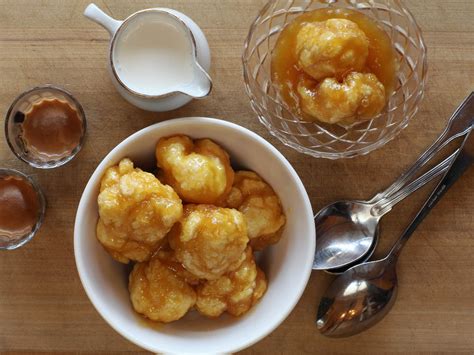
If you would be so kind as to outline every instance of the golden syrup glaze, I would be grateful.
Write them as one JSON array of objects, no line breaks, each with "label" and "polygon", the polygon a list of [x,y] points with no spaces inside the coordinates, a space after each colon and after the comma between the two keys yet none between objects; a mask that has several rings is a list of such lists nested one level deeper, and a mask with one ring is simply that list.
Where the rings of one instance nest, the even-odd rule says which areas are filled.
[{"label": "golden syrup glaze", "polygon": [[288,105],[292,111],[304,118],[306,115],[301,112],[299,95],[297,93],[298,82],[301,77],[305,76],[312,80],[303,70],[298,67],[298,60],[296,50],[296,38],[298,33],[303,25],[308,22],[318,22],[336,18],[346,19],[355,22],[368,38],[369,42],[369,52],[364,70],[363,72],[372,73],[376,75],[380,82],[384,85],[387,99],[394,90],[396,85],[396,75],[397,63],[394,49],[390,39],[386,32],[381,29],[372,19],[362,13],[346,9],[319,9],[304,14],[298,17],[283,30],[278,39],[272,54],[271,70],[273,83],[279,88],[282,98]]}]

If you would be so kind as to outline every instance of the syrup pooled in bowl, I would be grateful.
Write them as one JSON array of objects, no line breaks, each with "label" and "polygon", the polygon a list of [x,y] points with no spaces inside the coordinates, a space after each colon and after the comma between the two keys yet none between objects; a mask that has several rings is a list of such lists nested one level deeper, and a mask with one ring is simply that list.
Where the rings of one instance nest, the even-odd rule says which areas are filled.
[{"label": "syrup pooled in bowl", "polygon": [[[308,81],[314,83],[306,87],[313,89],[323,84],[323,77],[316,80],[310,76],[301,68],[296,50],[297,46],[297,38],[300,31],[306,24],[319,23],[334,19],[342,19],[351,21],[364,33],[368,41],[368,54],[360,74],[355,75],[363,76],[373,74],[383,86],[385,93],[385,102],[396,88],[396,80],[397,62],[395,52],[388,34],[369,17],[359,12],[347,9],[318,9],[299,16],[285,28],[280,34],[272,54],[271,72],[273,84],[277,87],[282,99],[296,115],[307,121],[314,121],[316,117],[312,117],[302,108],[305,101],[300,93],[299,86],[302,82]],[[324,107],[328,102],[318,102],[318,99],[323,101],[325,97],[319,90],[311,90],[310,94],[315,103]],[[334,86],[345,83],[343,79],[350,78],[351,70],[347,70],[342,76],[335,75],[332,82]],[[342,101],[333,103],[336,110],[347,103],[343,101],[347,95],[342,95],[342,91],[333,99]],[[352,123],[353,119],[349,117],[347,123]],[[366,81],[360,85],[367,86]],[[343,118],[340,123],[345,123]],[[352,52],[357,55],[357,51]]]}]

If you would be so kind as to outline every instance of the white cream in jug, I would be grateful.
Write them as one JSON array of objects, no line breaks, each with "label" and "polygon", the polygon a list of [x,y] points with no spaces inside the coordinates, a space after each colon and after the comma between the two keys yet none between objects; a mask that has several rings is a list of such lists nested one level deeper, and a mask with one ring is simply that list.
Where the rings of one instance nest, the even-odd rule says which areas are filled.
[{"label": "white cream in jug", "polygon": [[167,14],[150,12],[129,20],[119,34],[114,48],[113,59],[116,72],[121,81],[130,89],[136,92],[147,95],[162,95],[176,90],[178,86],[189,84],[193,79],[193,47],[187,32],[177,20]]}]

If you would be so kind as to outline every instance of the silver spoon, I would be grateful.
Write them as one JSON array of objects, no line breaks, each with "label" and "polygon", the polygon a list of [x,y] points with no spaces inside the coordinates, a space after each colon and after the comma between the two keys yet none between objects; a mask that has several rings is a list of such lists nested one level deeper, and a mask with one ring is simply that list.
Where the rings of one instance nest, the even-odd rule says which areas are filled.
[{"label": "silver spoon", "polygon": [[462,148],[446,174],[434,190],[414,219],[385,258],[377,261],[368,262],[352,267],[334,280],[330,285],[323,296],[319,305],[317,317],[317,327],[324,335],[335,337],[350,336],[361,332],[372,326],[383,318],[390,310],[395,301],[398,287],[396,268],[397,261],[403,247],[417,227],[446,192],[474,162],[474,133],[469,132],[464,140]]},{"label": "silver spoon", "polygon": [[474,109],[474,93],[471,93],[456,110],[449,120],[444,131],[431,147],[426,150],[410,169],[409,169],[387,189],[383,192],[378,194],[368,201],[339,201],[325,207],[315,216],[316,232],[316,247],[313,270],[344,269],[356,263],[368,259],[378,236],[378,225],[381,218],[397,203],[441,173],[445,167],[436,167],[428,174],[416,179],[422,167],[435,156],[443,148],[453,140],[466,134],[470,126]]},{"label": "silver spoon", "polygon": [[[435,178],[446,172],[460,149],[456,149],[450,156],[405,187],[392,196],[388,202],[392,206],[399,202],[409,195]],[[366,261],[371,257],[377,246],[379,237],[378,223],[374,232],[374,239],[367,252],[360,258],[342,267],[327,269],[325,271],[331,274],[335,274],[336,275],[341,274],[351,267]],[[333,218],[335,210],[332,210],[333,214],[328,216],[328,218]],[[336,203],[331,206],[337,207],[337,203]],[[369,215],[374,220],[373,215]],[[369,218],[365,217],[368,221]],[[379,214],[379,220],[381,217]]]}]

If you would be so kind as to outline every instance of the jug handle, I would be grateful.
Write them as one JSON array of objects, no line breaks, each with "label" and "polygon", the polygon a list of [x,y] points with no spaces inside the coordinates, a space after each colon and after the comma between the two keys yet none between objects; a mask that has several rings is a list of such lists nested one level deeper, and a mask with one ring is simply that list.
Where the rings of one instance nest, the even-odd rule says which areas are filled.
[{"label": "jug handle", "polygon": [[86,8],[84,12],[84,16],[97,23],[103,27],[109,32],[112,37],[123,22],[115,19],[109,16],[96,5],[94,3],[90,3]]}]

